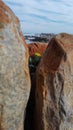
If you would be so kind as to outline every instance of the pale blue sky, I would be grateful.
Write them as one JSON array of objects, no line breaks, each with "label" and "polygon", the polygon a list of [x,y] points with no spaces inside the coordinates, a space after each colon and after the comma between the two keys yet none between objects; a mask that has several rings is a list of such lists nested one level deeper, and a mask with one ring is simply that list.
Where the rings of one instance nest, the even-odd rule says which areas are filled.
[{"label": "pale blue sky", "polygon": [[63,32],[72,33],[73,35],[73,0],[3,0],[15,13],[19,18],[21,23],[21,26],[23,33],[42,33],[40,32],[47,33],[58,33]]}]

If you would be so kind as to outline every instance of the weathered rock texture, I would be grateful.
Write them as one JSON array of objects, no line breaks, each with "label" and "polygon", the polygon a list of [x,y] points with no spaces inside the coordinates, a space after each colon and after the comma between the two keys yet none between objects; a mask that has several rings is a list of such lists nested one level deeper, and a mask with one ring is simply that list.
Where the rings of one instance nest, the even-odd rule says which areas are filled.
[{"label": "weathered rock texture", "polygon": [[29,54],[31,56],[35,54],[37,52],[41,54],[42,55],[45,51],[47,47],[47,43],[37,43],[39,42],[35,43],[28,44]]},{"label": "weathered rock texture", "polygon": [[25,110],[29,95],[30,87],[30,82],[28,64],[28,50],[26,46],[25,40],[20,29],[19,21],[18,19],[10,9],[0,0],[0,130],[23,130],[24,125],[23,127],[25,112]]},{"label": "weathered rock texture", "polygon": [[73,130],[73,37],[72,35],[64,34],[60,34],[51,40],[43,57],[38,67],[37,72],[37,79],[36,96],[36,130]]}]

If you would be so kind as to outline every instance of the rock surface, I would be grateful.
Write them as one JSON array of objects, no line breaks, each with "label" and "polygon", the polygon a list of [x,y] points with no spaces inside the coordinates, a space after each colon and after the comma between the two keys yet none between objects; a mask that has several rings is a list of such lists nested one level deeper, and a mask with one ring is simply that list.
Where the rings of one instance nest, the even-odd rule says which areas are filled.
[{"label": "rock surface", "polygon": [[42,55],[45,51],[47,47],[47,43],[37,43],[39,42],[35,43],[28,44],[29,54],[31,56],[35,54],[37,52],[41,54]]},{"label": "rock surface", "polygon": [[35,115],[36,122],[36,130],[73,130],[73,35],[65,34],[60,34],[51,40],[42,59],[37,69],[37,78],[36,97],[36,112],[35,110],[36,116]]},{"label": "rock surface", "polygon": [[25,40],[20,29],[19,19],[18,21],[18,19],[10,9],[4,4],[2,0],[0,0],[0,130],[23,130],[24,124],[23,126],[25,114],[25,110],[27,103],[29,95],[30,89],[30,82],[28,64],[28,49],[26,45]]}]

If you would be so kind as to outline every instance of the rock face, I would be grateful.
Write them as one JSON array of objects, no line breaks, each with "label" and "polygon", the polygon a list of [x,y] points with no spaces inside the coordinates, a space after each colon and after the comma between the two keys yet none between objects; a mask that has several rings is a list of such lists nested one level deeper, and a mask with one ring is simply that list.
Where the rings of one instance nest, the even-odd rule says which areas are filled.
[{"label": "rock face", "polygon": [[73,36],[68,34],[60,34],[51,40],[43,57],[38,67],[37,72],[37,79],[36,96],[36,130],[73,130]]},{"label": "rock face", "polygon": [[47,43],[30,43],[32,44],[28,44],[29,54],[31,56],[35,54],[37,52],[41,54],[42,55],[46,49],[47,47]]},{"label": "rock face", "polygon": [[26,46],[25,40],[20,29],[19,21],[18,19],[10,9],[0,0],[0,130],[23,130],[24,128],[23,124],[24,122],[25,110],[29,95],[30,87],[30,82],[28,64],[28,50]]}]

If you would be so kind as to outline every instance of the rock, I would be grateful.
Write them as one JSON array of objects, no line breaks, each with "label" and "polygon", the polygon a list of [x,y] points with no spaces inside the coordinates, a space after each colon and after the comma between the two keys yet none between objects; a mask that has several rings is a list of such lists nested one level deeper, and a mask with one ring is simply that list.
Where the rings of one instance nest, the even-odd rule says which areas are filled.
[{"label": "rock", "polygon": [[36,126],[36,130],[73,130],[73,35],[65,34],[64,33],[58,35],[50,41],[50,42],[37,69],[37,78],[36,96],[36,108],[35,112]]},{"label": "rock", "polygon": [[19,19],[18,21],[18,19],[10,9],[0,0],[0,130],[23,130],[24,128],[24,120],[26,109],[26,107],[29,95],[30,89],[30,81],[28,65],[28,49],[26,45],[25,40],[20,29]]},{"label": "rock", "polygon": [[37,43],[39,42],[35,43],[28,44],[29,54],[31,56],[35,54],[37,52],[41,54],[42,55],[46,49],[47,47],[47,43]]}]

